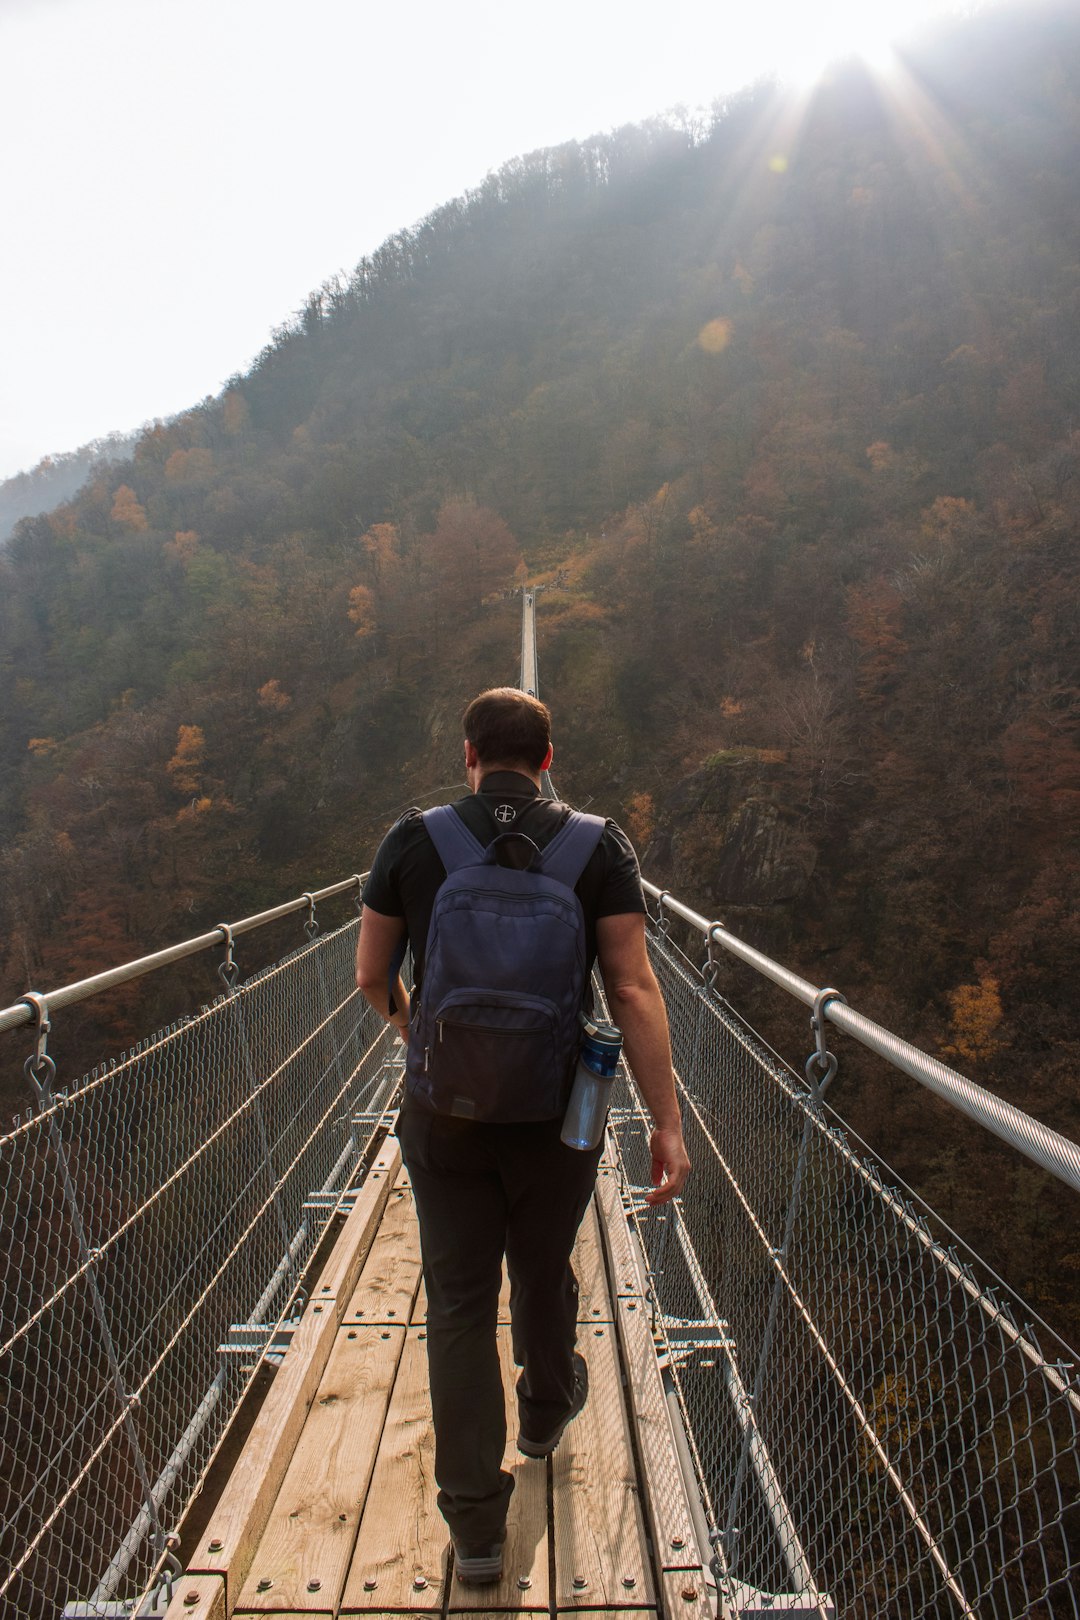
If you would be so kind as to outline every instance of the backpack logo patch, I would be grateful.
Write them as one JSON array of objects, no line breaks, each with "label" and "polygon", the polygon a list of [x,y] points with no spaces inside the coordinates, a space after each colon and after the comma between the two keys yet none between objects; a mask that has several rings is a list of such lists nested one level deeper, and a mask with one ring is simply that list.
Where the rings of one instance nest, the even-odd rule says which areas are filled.
[{"label": "backpack logo patch", "polygon": [[494,815],[497,821],[506,826],[516,818],[516,811],[511,805],[503,803],[497,806],[494,810]]}]

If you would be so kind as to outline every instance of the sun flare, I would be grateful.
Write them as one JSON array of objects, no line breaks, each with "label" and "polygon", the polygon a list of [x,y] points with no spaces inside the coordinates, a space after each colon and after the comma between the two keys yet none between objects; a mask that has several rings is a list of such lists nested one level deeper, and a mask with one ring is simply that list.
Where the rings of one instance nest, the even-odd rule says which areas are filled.
[{"label": "sun flare", "polygon": [[869,5],[868,0],[821,0],[818,6],[797,17],[783,13],[776,43],[776,63],[781,77],[793,86],[808,88],[818,81],[834,61],[854,58],[880,74],[886,74],[895,64],[895,41],[915,26],[946,8],[941,4],[913,3],[909,0]]}]

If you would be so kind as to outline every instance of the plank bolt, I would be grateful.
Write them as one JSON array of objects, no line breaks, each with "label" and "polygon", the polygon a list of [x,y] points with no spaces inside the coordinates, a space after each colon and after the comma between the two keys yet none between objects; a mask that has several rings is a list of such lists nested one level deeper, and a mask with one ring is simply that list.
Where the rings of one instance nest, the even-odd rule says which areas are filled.
[{"label": "plank bolt", "polygon": [[391,1317],[395,1316],[396,1313],[394,1309],[390,1308],[387,1312],[387,1315]]},{"label": "plank bolt", "polygon": [[636,1576],[628,1574],[622,1578],[622,1585],[628,1590],[632,1589],[636,1584]]},{"label": "plank bolt", "polygon": [[422,1331],[418,1335],[418,1339],[422,1341],[426,1339],[426,1332]]},{"label": "plank bolt", "polygon": [[312,1578],[307,1584],[307,1590],[313,1593],[319,1591],[321,1588],[321,1580],[317,1578]]},{"label": "plank bolt", "polygon": [[604,1330],[601,1328],[595,1328],[594,1331],[594,1336],[599,1337],[604,1336]]},{"label": "plank bolt", "polygon": [[685,1541],[683,1537],[679,1536],[674,1536],[671,1541],[671,1547],[676,1550],[681,1549],[685,1546]]},{"label": "plank bolt", "polygon": [[517,1585],[519,1589],[523,1591],[528,1590],[531,1586],[531,1578],[525,1574],[518,1577]]},{"label": "plank bolt", "polygon": [[217,1552],[221,1550],[223,1545],[221,1538],[215,1537],[209,1541],[208,1546],[210,1552]]},{"label": "plank bolt", "polygon": [[257,1590],[261,1592],[269,1590],[273,1584],[272,1578],[264,1577],[257,1582]]},{"label": "plank bolt", "polygon": [[576,1591],[583,1591],[587,1589],[588,1583],[586,1578],[582,1575],[575,1575],[572,1580],[573,1589]]},{"label": "plank bolt", "polygon": [[381,1340],[388,1340],[390,1336],[388,1332],[384,1331],[381,1334]]},{"label": "plank bolt", "polygon": [[681,1595],[684,1600],[688,1602],[695,1600],[698,1594],[695,1587],[689,1585],[683,1587]]},{"label": "plank bolt", "polygon": [[428,1584],[426,1577],[421,1574],[415,1577],[413,1583],[413,1589],[417,1591],[422,1591],[426,1589]]},{"label": "plank bolt", "polygon": [[355,1331],[350,1331],[347,1336],[349,1340],[355,1340],[357,1336]]},{"label": "plank bolt", "polygon": [[316,1304],[313,1309],[315,1314],[321,1314],[323,1309],[322,1304]]},{"label": "plank bolt", "polygon": [[346,1522],[347,1518],[346,1512],[345,1514],[344,1512],[339,1514],[339,1522]]},{"label": "plank bolt", "polygon": [[184,1596],[184,1605],[190,1607],[195,1606],[199,1601],[200,1593],[196,1590],[191,1590]]},{"label": "plank bolt", "polygon": [[363,1584],[365,1591],[374,1591],[377,1587],[378,1583],[376,1577],[366,1577]]},{"label": "plank bolt", "polygon": [[322,1285],[322,1292],[327,1293],[330,1291],[330,1285]]},{"label": "plank bolt", "polygon": [[636,1301],[632,1300],[628,1302],[627,1307],[628,1311],[636,1311]]}]

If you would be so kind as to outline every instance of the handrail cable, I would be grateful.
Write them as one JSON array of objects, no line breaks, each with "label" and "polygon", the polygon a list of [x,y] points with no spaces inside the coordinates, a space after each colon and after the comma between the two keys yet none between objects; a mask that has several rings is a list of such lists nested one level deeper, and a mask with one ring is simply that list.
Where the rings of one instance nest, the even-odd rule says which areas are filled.
[{"label": "handrail cable", "polygon": [[[824,1000],[821,1012],[826,1019],[946,1101],[1034,1163],[1080,1192],[1080,1147],[1076,1143],[857,1012],[838,996]],[[659,904],[662,916],[668,910],[702,933],[707,942],[724,949],[813,1010],[821,995],[820,989],[730,933],[722,923],[708,920],[643,878],[643,887]]]},{"label": "handrail cable", "polygon": [[[41,998],[50,1012],[82,1001],[104,991],[185,959],[217,945],[228,943],[238,935],[248,933],[325,900],[355,889],[358,894],[367,874],[358,874],[320,890],[308,892],[297,898],[232,924],[222,924],[207,932],[157,952],[65,986]],[[0,1032],[31,1022],[35,1019],[36,1012],[32,1002],[22,1000],[0,1011]]]}]

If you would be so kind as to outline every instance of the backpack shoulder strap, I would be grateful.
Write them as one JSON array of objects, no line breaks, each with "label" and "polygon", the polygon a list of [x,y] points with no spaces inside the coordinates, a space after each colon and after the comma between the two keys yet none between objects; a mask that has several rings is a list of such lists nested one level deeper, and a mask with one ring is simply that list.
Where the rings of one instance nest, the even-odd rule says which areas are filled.
[{"label": "backpack shoulder strap", "polygon": [[451,805],[440,805],[424,811],[422,817],[424,826],[436,848],[448,875],[460,867],[479,864],[484,861],[485,849],[469,830]]},{"label": "backpack shoulder strap", "polygon": [[553,839],[541,851],[540,870],[570,888],[575,886],[602,837],[606,824],[604,818],[572,810],[567,820]]}]

